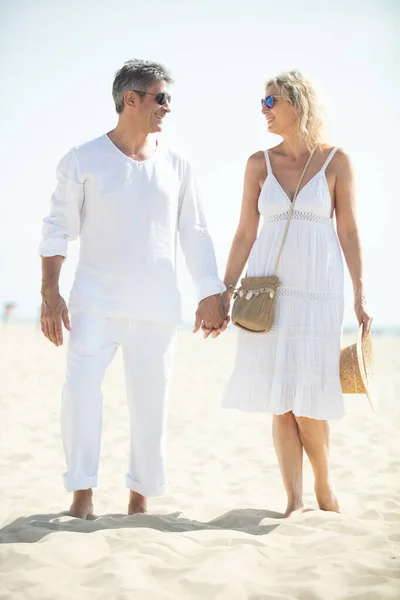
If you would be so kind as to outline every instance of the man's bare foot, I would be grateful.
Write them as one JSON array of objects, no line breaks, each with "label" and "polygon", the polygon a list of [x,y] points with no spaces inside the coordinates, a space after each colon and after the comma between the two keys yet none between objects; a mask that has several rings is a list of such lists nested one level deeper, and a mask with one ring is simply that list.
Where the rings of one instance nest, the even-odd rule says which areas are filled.
[{"label": "man's bare foot", "polygon": [[129,502],[128,507],[128,515],[131,515],[141,513],[147,513],[147,499],[143,496],[132,490],[130,490]]},{"label": "man's bare foot", "polygon": [[333,512],[340,513],[340,508],[339,503],[331,487],[329,486],[320,487],[315,486],[315,492],[318,504],[320,510],[329,511]]},{"label": "man's bare foot", "polygon": [[300,512],[304,509],[303,501],[300,499],[297,500],[289,501],[288,504],[286,511],[284,514],[284,518],[288,517],[296,512]]},{"label": "man's bare foot", "polygon": [[77,518],[86,519],[93,514],[92,489],[86,490],[80,490],[74,491],[73,496],[73,501],[70,508],[69,515]]}]

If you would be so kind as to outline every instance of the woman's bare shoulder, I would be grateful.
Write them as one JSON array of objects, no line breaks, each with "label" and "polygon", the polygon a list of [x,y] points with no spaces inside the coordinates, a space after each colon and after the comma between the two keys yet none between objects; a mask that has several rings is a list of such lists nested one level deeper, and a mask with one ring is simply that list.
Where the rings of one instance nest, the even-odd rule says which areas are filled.
[{"label": "woman's bare shoulder", "polygon": [[266,167],[266,161],[264,151],[261,150],[254,153],[248,158],[247,165],[247,172],[253,174],[257,177],[266,172],[267,168]]},{"label": "woman's bare shoulder", "polygon": [[258,165],[265,164],[265,155],[264,151],[260,150],[251,155],[248,159],[248,163],[252,165]]},{"label": "woman's bare shoulder", "polygon": [[321,144],[320,149],[320,151],[325,153],[327,157],[328,157],[331,152],[336,149],[336,151],[332,159],[332,161],[341,162],[348,160],[350,160],[349,154],[341,147],[336,146],[329,144]]},{"label": "woman's bare shoulder", "polygon": [[[342,148],[338,147],[332,159],[330,164],[331,168],[338,173],[344,173],[348,172],[352,170],[352,162],[349,154]],[[330,153],[335,147],[333,146],[327,146],[327,150],[328,148]]]}]

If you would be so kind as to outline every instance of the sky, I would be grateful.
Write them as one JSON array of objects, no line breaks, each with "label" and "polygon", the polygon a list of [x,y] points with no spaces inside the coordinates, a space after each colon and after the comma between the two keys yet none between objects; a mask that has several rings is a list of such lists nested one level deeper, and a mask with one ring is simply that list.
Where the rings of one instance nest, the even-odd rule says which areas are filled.
[{"label": "sky", "polygon": [[[101,135],[117,124],[111,92],[114,73],[127,59],[138,58],[160,61],[170,69],[175,80],[172,109],[163,134],[166,142],[182,148],[194,164],[222,277],[239,216],[244,171],[248,155],[279,143],[279,139],[268,132],[259,108],[266,81],[282,71],[297,68],[313,80],[324,99],[330,132],[328,141],[343,148],[351,156],[356,173],[358,217],[364,252],[366,292],[375,324],[383,327],[400,326],[399,294],[400,140],[399,100],[400,96],[400,0],[335,0],[302,0],[193,1],[57,0],[0,0],[0,210],[0,307],[6,302],[16,302],[15,319],[35,319],[40,301],[40,260],[37,253],[42,219],[48,213],[58,160],[72,147]],[[182,290],[185,321],[190,322],[196,306],[192,283],[179,256],[179,276]],[[68,297],[78,256],[78,243],[73,243],[62,271],[61,292]],[[355,324],[351,283],[346,275],[345,294],[345,325]]]}]

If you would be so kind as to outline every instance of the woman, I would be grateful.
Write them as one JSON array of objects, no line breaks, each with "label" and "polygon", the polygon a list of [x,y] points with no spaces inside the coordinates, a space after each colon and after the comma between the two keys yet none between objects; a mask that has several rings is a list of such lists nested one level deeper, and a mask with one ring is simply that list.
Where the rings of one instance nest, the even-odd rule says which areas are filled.
[{"label": "woman", "polygon": [[[228,311],[233,293],[247,261],[247,276],[272,275],[294,193],[301,174],[313,149],[314,153],[299,190],[277,272],[281,285],[278,291],[273,328],[268,334],[254,334],[240,330],[235,366],[223,402],[223,407],[273,413],[273,440],[288,500],[285,516],[303,508],[302,472],[303,448],[311,463],[315,478],[315,492],[320,509],[339,512],[339,504],[332,489],[328,465],[329,445],[329,429],[327,419],[340,418],[345,414],[339,374],[340,343],[343,311],[343,269],[340,246],[343,251],[353,284],[355,313],[367,336],[372,320],[367,311],[364,294],[361,250],[355,211],[354,179],[349,157],[341,150],[324,143],[322,137],[322,121],[313,87],[299,72],[293,71],[281,75],[268,82],[262,108],[270,132],[282,136],[282,143],[268,151],[257,152],[249,158],[245,174],[242,207],[239,225],[232,244],[225,275],[225,304]],[[264,224],[257,238],[260,214],[264,216]],[[333,215],[336,219],[337,235],[333,226]]]}]

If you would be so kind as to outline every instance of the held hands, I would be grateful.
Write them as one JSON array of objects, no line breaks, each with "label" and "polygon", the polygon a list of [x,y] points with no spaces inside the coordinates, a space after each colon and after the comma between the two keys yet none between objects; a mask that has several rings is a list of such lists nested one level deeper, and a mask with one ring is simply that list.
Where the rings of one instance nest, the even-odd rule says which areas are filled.
[{"label": "held hands", "polygon": [[201,328],[206,339],[211,335],[213,339],[225,331],[230,320],[229,314],[231,298],[232,294],[227,290],[224,294],[211,296],[201,301],[196,314],[196,318],[195,327],[193,331],[195,333]]},{"label": "held hands", "polygon": [[364,296],[360,295],[359,297],[356,297],[354,306],[355,312],[359,325],[363,324],[363,328],[362,339],[364,340],[370,332],[372,322],[372,318],[369,314],[367,310],[366,301]]},{"label": "held hands", "polygon": [[69,332],[71,330],[67,307],[66,303],[57,290],[48,291],[42,292],[41,319],[41,329],[44,335],[56,346],[61,346],[63,342],[62,322],[66,328]]},{"label": "held hands", "polygon": [[220,294],[217,294],[203,299],[199,304],[195,317],[195,324],[193,333],[196,333],[201,327],[204,333],[204,337],[207,338],[210,334],[213,338],[217,336],[226,329],[230,319],[225,309],[223,298]]}]

